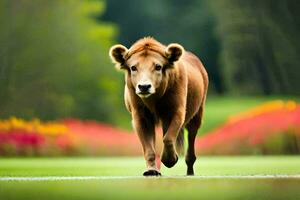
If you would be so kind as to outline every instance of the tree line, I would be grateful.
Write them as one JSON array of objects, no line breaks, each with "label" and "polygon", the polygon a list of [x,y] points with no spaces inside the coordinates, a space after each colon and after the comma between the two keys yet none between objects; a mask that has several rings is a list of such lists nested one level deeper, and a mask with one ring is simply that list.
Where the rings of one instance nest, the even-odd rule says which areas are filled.
[{"label": "tree line", "polygon": [[154,0],[150,1],[130,0],[125,1],[113,0],[85,0],[71,1],[49,0],[37,1],[1,0],[0,8],[0,119],[13,115],[26,118],[38,117],[42,119],[52,119],[74,117],[98,120],[120,124],[127,115],[123,103],[123,75],[116,72],[108,57],[108,50],[111,45],[120,42],[128,47],[139,38],[146,36],[152,36],[166,44],[173,42],[179,42],[187,49],[197,54],[203,61],[209,73],[210,79],[210,95],[234,94],[291,95],[299,95],[299,65],[298,58],[300,45],[299,28],[299,1],[295,0],[221,0],[217,1],[201,0]]},{"label": "tree line", "polygon": [[202,0],[168,0],[162,1],[158,0],[146,1],[132,0],[126,1],[108,0],[105,14],[101,19],[114,22],[119,25],[119,41],[129,46],[138,38],[149,35],[153,36],[164,43],[179,42],[199,56],[203,61],[209,73],[211,86],[210,91],[219,94],[226,94],[281,95],[285,94],[294,95],[300,95],[299,80],[300,71],[298,59],[300,44],[299,0],[220,0],[216,1]]},{"label": "tree line", "polygon": [[114,43],[116,32],[116,25],[102,22],[96,19],[105,9],[105,1],[71,1],[49,0],[38,1],[32,0],[25,1],[13,0],[5,0],[0,3],[0,93],[0,119],[14,115],[25,118],[39,117],[44,120],[73,117],[95,119],[108,122],[114,122],[123,113],[122,96],[122,78],[114,69],[108,57],[109,47]]}]

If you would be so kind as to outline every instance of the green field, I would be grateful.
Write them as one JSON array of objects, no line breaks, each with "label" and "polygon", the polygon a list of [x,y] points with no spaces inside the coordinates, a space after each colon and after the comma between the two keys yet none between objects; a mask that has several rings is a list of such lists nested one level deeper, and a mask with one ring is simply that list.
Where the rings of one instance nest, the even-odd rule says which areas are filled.
[{"label": "green field", "polygon": [[[221,97],[213,96],[207,98],[205,108],[203,125],[199,131],[199,135],[206,133],[223,124],[227,120],[229,116],[242,112],[246,111],[254,107],[266,102],[276,100],[292,100],[298,102],[300,101],[300,98],[295,96],[291,97],[285,96],[275,96],[265,97],[259,96],[255,97],[245,96],[244,97],[238,96],[234,97],[230,96],[230,97],[223,96]],[[131,130],[131,118],[129,114],[124,115],[126,116],[120,115],[120,120],[119,118],[117,126],[124,129]]]},{"label": "green field", "polygon": [[[170,169],[163,167],[161,169],[163,176],[158,178],[145,178],[140,176],[144,169],[144,165],[143,158],[26,158],[4,158],[0,159],[0,200],[19,199],[39,199],[43,200],[52,199],[257,199],[300,199],[300,157],[296,156],[292,157],[256,157],[249,156],[245,157],[203,157],[198,159],[195,166],[196,177],[185,177],[185,164],[182,158],[174,168]],[[28,179],[20,181],[19,177],[27,177]],[[6,180],[15,176],[16,180]],[[66,178],[77,179],[79,180],[66,180]]]}]

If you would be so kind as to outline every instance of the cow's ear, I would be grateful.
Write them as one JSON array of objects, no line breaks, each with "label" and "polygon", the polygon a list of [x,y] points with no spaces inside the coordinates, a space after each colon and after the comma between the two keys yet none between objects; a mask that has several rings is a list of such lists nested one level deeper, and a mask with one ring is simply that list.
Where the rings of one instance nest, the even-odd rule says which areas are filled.
[{"label": "cow's ear", "polygon": [[112,46],[109,51],[109,55],[113,63],[117,64],[118,68],[122,69],[124,67],[125,61],[125,56],[128,51],[128,49],[124,46],[120,44],[118,44],[113,46]]},{"label": "cow's ear", "polygon": [[168,45],[166,49],[166,55],[168,60],[170,64],[172,64],[180,59],[180,58],[184,52],[184,48],[180,45],[176,43],[172,43]]}]

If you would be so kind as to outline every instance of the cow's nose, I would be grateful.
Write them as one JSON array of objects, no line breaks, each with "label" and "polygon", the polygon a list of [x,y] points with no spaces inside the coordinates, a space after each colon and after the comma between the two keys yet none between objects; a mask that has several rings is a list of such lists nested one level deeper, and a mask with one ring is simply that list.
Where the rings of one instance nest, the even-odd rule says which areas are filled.
[{"label": "cow's nose", "polygon": [[138,87],[141,92],[149,92],[147,91],[151,88],[151,84],[146,84],[140,85],[139,83]]}]

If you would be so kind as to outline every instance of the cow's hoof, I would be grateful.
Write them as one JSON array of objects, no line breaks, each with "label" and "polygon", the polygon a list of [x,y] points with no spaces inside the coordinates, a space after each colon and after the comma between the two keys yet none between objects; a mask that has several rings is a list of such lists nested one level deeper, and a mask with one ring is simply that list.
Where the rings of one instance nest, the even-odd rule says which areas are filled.
[{"label": "cow's hoof", "polygon": [[178,161],[178,157],[177,154],[172,154],[174,155],[170,156],[164,153],[162,156],[161,161],[166,167],[170,168],[174,166],[177,162]]},{"label": "cow's hoof", "polygon": [[194,172],[193,168],[188,168],[187,171],[187,176],[194,176]]},{"label": "cow's hoof", "polygon": [[173,143],[169,142],[165,142],[163,151],[161,159],[161,161],[166,167],[170,168],[174,166],[177,162],[178,160],[178,156],[177,154],[174,146]]},{"label": "cow's hoof", "polygon": [[161,176],[161,173],[159,171],[155,170],[148,170],[144,172],[143,175],[144,176]]}]

